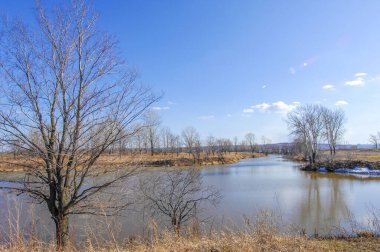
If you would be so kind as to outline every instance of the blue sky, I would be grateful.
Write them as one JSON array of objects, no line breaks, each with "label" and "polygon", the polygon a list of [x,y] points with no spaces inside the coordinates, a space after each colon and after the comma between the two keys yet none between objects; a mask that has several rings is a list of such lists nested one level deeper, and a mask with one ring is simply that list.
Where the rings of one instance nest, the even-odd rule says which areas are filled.
[{"label": "blue sky", "polygon": [[[217,137],[238,137],[242,139],[245,133],[254,132],[259,142],[262,135],[275,142],[290,141],[285,121],[286,114],[300,104],[319,103],[331,108],[341,107],[346,113],[347,119],[344,141],[352,144],[367,143],[369,134],[380,131],[380,23],[380,1],[371,0],[361,1],[320,1],[208,0],[177,1],[161,0],[108,1],[94,0],[93,6],[100,13],[99,28],[114,34],[119,38],[121,48],[130,65],[138,69],[141,74],[140,81],[158,93],[163,91],[165,95],[155,108],[162,117],[163,124],[178,133],[187,126],[194,126],[204,138],[211,134]],[[18,0],[4,1],[0,2],[0,11],[32,22],[34,1]]]}]

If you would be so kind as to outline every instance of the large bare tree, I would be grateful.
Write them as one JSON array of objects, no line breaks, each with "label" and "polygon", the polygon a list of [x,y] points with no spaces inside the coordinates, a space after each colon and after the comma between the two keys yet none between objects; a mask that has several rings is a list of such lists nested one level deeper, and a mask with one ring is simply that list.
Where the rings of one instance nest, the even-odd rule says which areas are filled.
[{"label": "large bare tree", "polygon": [[314,104],[308,105],[300,106],[288,114],[287,119],[287,123],[292,135],[296,138],[302,140],[308,158],[311,165],[315,163],[316,159],[319,149],[320,140],[322,139],[324,130],[323,111],[323,106]]},{"label": "large bare tree", "polygon": [[[75,0],[69,4],[59,7],[53,12],[47,11],[37,3],[37,25],[33,30],[20,22],[12,22],[3,26],[3,35],[0,42],[0,68],[3,87],[1,94],[0,121],[0,142],[11,150],[16,148],[33,157],[22,164],[26,172],[25,180],[16,182],[5,188],[31,195],[37,202],[46,204],[55,223],[58,248],[68,244],[69,224],[69,216],[73,214],[96,214],[98,205],[93,200],[95,196],[116,185],[133,173],[131,169],[110,168],[102,171],[107,173],[100,179],[93,178],[101,172],[96,167],[96,161],[110,146],[132,135],[140,129],[134,124],[157,98],[147,89],[135,84],[136,73],[129,70],[121,57],[116,41],[113,37],[96,29],[96,15],[86,6],[85,1]],[[112,214],[126,205],[121,201],[108,206],[105,213]]]}]

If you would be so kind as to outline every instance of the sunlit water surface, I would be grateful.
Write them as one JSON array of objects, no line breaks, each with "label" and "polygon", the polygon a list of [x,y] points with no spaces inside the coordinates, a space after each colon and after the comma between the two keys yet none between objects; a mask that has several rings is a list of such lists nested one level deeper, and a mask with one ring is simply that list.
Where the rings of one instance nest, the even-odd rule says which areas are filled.
[{"label": "sunlit water surface", "polygon": [[[372,213],[379,214],[380,202],[378,195],[380,188],[380,176],[358,176],[343,174],[320,173],[300,171],[299,164],[287,160],[277,155],[271,155],[267,157],[243,160],[236,164],[204,167],[201,171],[204,186],[211,185],[220,190],[222,198],[217,207],[209,206],[201,213],[202,219],[206,222],[201,226],[206,229],[235,229],[244,228],[247,218],[253,221],[258,212],[264,210],[272,211],[282,218],[283,226],[292,227],[293,232],[305,232],[310,235],[317,233],[321,235],[337,232],[343,228],[349,231],[354,221],[364,229],[372,219]],[[120,239],[138,234],[148,235],[152,220],[140,206],[134,206],[121,217],[109,218],[89,216],[77,216],[71,219],[71,226],[72,236],[79,240],[89,234],[110,236],[114,231],[116,239]],[[50,239],[54,230],[52,222],[48,215],[45,205],[33,205],[24,197],[13,197],[5,192],[0,192],[0,223],[3,228],[2,234],[9,232],[9,219],[19,215],[20,229],[36,232],[45,239]],[[158,221],[161,226],[165,225],[165,219]],[[14,209],[17,204],[19,213]]]}]

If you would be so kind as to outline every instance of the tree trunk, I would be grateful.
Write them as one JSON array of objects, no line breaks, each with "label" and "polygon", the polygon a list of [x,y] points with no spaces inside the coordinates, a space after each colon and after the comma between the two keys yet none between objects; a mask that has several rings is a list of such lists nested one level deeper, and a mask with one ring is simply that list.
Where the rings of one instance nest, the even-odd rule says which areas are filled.
[{"label": "tree trunk", "polygon": [[178,222],[176,218],[172,218],[172,225],[174,230],[177,235],[181,234],[180,233],[180,222],[179,220]]},{"label": "tree trunk", "polygon": [[69,243],[69,220],[68,216],[64,216],[63,214],[60,214],[57,218],[55,222],[56,226],[56,234],[57,250],[61,251],[65,249]]}]

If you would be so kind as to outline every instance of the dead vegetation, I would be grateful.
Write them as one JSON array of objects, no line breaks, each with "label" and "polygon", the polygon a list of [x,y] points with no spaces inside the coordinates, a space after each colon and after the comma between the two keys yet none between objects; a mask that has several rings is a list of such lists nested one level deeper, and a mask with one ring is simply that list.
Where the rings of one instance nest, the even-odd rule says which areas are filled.
[{"label": "dead vegetation", "polygon": [[[149,167],[150,166],[193,166],[194,164],[193,157],[188,154],[183,152],[178,154],[169,154],[159,153],[152,156],[150,153],[141,153],[111,154],[104,154],[100,156],[96,163],[96,166],[102,168],[117,166],[138,165]],[[201,153],[199,161],[196,165],[201,166],[225,164],[231,164],[236,163],[240,160],[245,158],[262,157],[265,155],[261,153],[239,152],[229,152],[222,155],[208,155],[205,153]],[[19,155],[15,156],[12,154],[0,154],[0,172],[12,172],[23,171],[23,166],[35,163],[37,159],[26,155]]]},{"label": "dead vegetation", "polygon": [[[333,157],[334,160],[339,161],[362,161],[375,162],[380,161],[380,150],[377,150],[373,149],[371,150],[337,150],[336,154]],[[323,160],[331,159],[330,155],[328,151],[321,151],[320,155],[320,159]]]}]

